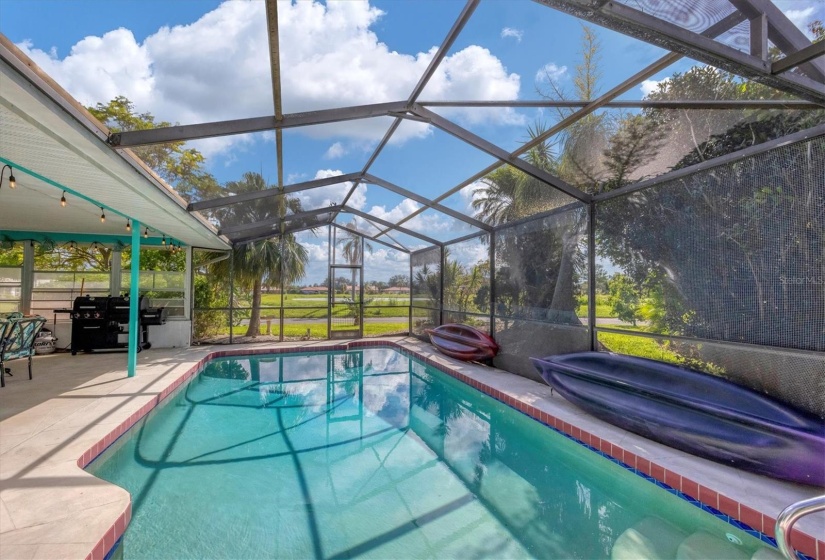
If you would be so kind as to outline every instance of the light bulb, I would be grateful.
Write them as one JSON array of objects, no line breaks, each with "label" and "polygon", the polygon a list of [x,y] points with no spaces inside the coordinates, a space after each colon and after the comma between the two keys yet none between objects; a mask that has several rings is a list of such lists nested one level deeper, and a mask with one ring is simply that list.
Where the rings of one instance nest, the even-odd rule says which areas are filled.
[{"label": "light bulb", "polygon": [[65,196],[65,192],[64,190],[60,200],[60,203],[62,207],[66,207],[67,203]]},{"label": "light bulb", "polygon": [[100,218],[101,223],[105,223],[106,218],[104,209],[105,208],[101,207],[101,213],[102,211]]},{"label": "light bulb", "polygon": [[149,231],[148,230],[148,226],[145,230],[144,234],[144,238],[148,238]]},{"label": "light bulb", "polygon": [[130,219],[127,219],[126,230],[128,232],[130,232],[132,228]]}]

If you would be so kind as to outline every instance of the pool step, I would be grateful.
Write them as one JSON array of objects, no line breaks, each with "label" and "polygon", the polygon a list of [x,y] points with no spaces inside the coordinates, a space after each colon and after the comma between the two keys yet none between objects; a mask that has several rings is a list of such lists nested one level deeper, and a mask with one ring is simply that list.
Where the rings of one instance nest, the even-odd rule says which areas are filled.
[{"label": "pool step", "polygon": [[611,560],[671,559],[676,560],[705,560],[711,558],[730,560],[785,560],[779,551],[764,547],[760,548],[751,556],[743,549],[723,538],[701,531],[689,535],[683,531],[658,518],[647,517],[623,532],[617,539],[611,551]]}]

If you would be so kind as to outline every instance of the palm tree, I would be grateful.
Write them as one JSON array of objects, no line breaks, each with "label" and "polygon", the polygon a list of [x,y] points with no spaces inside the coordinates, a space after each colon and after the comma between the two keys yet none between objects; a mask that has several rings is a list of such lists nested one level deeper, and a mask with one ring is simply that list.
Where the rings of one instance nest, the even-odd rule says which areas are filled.
[{"label": "palm tree", "polygon": [[[477,218],[496,226],[562,206],[574,200],[571,197],[543,182],[511,166],[503,166],[482,179],[483,186],[475,189],[473,205]],[[568,219],[562,235],[557,277],[553,292],[547,307],[566,316],[575,309],[575,301],[573,280],[581,228],[578,215],[571,212],[567,218],[561,216],[556,219]],[[559,160],[553,156],[552,146],[547,142],[541,142],[526,152],[525,158],[531,165],[557,176],[563,170]],[[538,124],[527,129],[531,141],[545,132],[544,125]],[[562,162],[567,159],[563,151]]]},{"label": "palm tree", "polygon": [[[233,247],[232,259],[216,262],[211,269],[211,273],[226,279],[232,273],[236,284],[252,291],[251,313],[246,336],[257,336],[260,328],[260,312],[262,288],[290,284],[303,277],[309,258],[307,250],[299,243],[292,233]],[[216,216],[222,225],[257,222],[285,215],[287,210],[293,213],[301,212],[301,202],[296,198],[279,196],[228,206]],[[260,174],[248,172],[244,174],[241,181],[233,181],[226,184],[227,191],[237,194],[258,191],[271,188]]]},{"label": "palm tree", "polygon": [[[481,179],[483,186],[474,190],[472,207],[477,211],[476,217],[492,225],[500,225],[524,217],[561,206],[572,200],[569,196],[548,185],[542,181],[511,166],[507,165],[496,170]],[[525,158],[531,165],[552,174],[558,174],[558,163],[553,156],[552,145],[547,142],[541,142],[527,151]],[[529,139],[532,140],[544,133],[547,127],[539,123],[527,129]]]},{"label": "palm tree", "polygon": [[[351,265],[363,265],[364,250],[373,253],[373,246],[364,241],[363,237],[352,231],[348,230],[341,230],[341,247],[344,259]],[[351,292],[351,299],[353,302],[353,311],[356,326],[360,323],[360,306],[363,302],[356,303],[356,271],[354,268],[350,271],[352,275],[350,288]],[[350,226],[356,227],[354,223]]]}]

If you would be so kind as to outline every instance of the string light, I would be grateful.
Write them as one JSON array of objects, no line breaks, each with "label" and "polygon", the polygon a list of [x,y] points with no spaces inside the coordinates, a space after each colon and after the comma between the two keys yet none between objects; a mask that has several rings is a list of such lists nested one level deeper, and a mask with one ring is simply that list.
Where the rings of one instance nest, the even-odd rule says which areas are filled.
[{"label": "string light", "polygon": [[65,195],[67,191],[63,191],[60,201],[60,203],[62,207],[66,207],[67,203]]},{"label": "string light", "polygon": [[148,226],[145,230],[144,234],[144,238],[148,238],[149,233]]},{"label": "string light", "polygon": [[101,213],[102,211],[100,218],[101,223],[105,223],[106,219],[105,212],[103,207],[101,207]]},{"label": "string light", "polygon": [[5,171],[7,167],[10,171],[9,180],[9,187],[13,190],[16,186],[16,180],[13,174],[13,168],[9,165],[4,165],[0,171],[0,186],[2,186],[2,178]]},{"label": "string light", "polygon": [[130,219],[127,218],[126,230],[127,232],[131,232],[132,228]]},{"label": "string light", "polygon": [[166,246],[166,239],[164,234],[162,240],[162,245]]}]

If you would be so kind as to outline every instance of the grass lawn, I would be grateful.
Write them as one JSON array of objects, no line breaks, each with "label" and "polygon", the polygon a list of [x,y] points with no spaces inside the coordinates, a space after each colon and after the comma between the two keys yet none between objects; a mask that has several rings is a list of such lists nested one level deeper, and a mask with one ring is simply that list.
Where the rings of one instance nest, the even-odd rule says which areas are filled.
[{"label": "grass lawn", "polygon": [[[655,339],[630,335],[624,335],[613,333],[598,332],[598,339],[606,348],[613,352],[657,360],[677,364],[684,364],[685,358],[670,350],[664,345]],[[641,330],[637,327],[636,329],[628,328],[625,330]]]},{"label": "grass lawn", "polygon": [[[608,295],[604,294],[596,294],[596,318],[612,318],[616,316],[612,311],[610,304],[608,302]],[[578,299],[579,303],[576,312],[579,317],[588,317],[587,298],[585,297],[581,297]]]},{"label": "grass lawn", "polygon": [[[325,319],[317,322],[284,325],[284,338],[291,338],[306,337],[309,330],[309,339],[328,339],[327,323]],[[406,334],[408,330],[408,321],[406,317],[401,320],[382,322],[369,322],[364,325],[364,336],[378,336],[390,334]],[[233,327],[233,336],[245,336],[247,331],[247,325]],[[274,322],[269,335],[278,336],[279,332],[278,324]],[[216,335],[229,335],[229,327],[220,330]],[[259,332],[261,336],[266,335],[266,326],[262,324]]]},{"label": "grass lawn", "polygon": [[[327,295],[321,294],[286,294],[284,300],[284,318],[304,319],[315,318],[321,319],[327,317],[328,301]],[[365,298],[366,307],[365,312],[366,317],[408,317],[409,296],[394,294],[377,294]],[[276,308],[280,307],[281,301],[279,294],[263,294],[261,299],[262,307],[269,307]],[[332,316],[346,316],[350,313],[347,305],[337,305]],[[261,316],[279,317],[279,309],[262,309]]]}]

